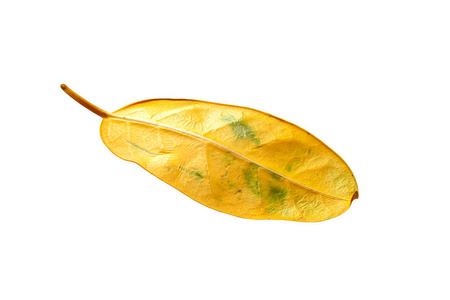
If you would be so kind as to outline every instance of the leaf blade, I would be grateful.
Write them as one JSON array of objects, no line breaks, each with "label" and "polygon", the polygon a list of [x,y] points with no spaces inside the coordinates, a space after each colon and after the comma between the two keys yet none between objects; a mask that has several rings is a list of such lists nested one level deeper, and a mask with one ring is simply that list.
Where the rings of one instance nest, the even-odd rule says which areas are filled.
[{"label": "leaf blade", "polygon": [[[337,216],[347,210],[357,189],[353,174],[343,160],[323,143],[299,127],[272,116],[252,109],[193,100],[153,99],[129,105],[115,112],[120,118],[105,118],[101,126],[102,140],[113,153],[122,158],[137,163],[156,176],[195,200],[209,207],[229,214],[252,219],[279,219],[301,221],[319,221]],[[328,175],[325,187],[336,185],[336,179],[355,183],[349,187],[339,184],[346,194],[334,189],[329,195],[323,185],[318,190],[300,182],[295,176],[307,181],[316,183],[314,176],[297,172],[301,165],[296,161],[285,162],[293,157],[292,150],[297,157],[311,155],[312,148],[322,154],[322,164],[335,165],[333,171],[344,169],[347,177],[339,179],[339,175]],[[250,170],[253,165],[258,167],[258,174],[245,174],[245,170]],[[282,153],[275,162],[271,159],[276,151]],[[276,129],[277,135],[267,129],[267,124]],[[300,145],[313,145],[311,149],[304,149]],[[249,178],[253,178],[253,184],[248,185]],[[234,178],[235,182],[230,182],[228,178]],[[256,184],[255,178],[259,178]]]}]

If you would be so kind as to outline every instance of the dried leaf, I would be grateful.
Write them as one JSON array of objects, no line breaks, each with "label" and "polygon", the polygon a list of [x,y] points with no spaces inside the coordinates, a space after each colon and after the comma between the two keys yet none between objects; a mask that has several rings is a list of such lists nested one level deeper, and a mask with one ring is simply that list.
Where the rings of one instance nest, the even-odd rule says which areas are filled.
[{"label": "dried leaf", "polygon": [[64,85],[63,90],[81,104],[103,118],[101,125],[101,137],[106,146],[116,155],[125,160],[135,162],[151,173],[193,199],[206,206],[225,213],[249,219],[274,219],[313,222],[329,219],[340,215],[350,207],[352,201],[358,197],[358,188],[353,174],[345,162],[325,144],[302,128],[270,115],[253,109],[188,99],[152,99],[131,104],[111,114],[91,104]]}]

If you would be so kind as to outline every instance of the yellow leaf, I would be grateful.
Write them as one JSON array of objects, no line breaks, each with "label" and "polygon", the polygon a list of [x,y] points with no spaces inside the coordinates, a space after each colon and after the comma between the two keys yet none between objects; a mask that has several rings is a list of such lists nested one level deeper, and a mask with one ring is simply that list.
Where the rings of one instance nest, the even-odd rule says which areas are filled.
[{"label": "yellow leaf", "polygon": [[340,215],[350,207],[352,201],[358,197],[358,188],[353,174],[345,162],[332,150],[317,138],[298,126],[263,112],[248,108],[187,99],[152,99],[131,104],[111,114],[93,105],[69,89],[66,85],[61,85],[63,90],[81,104],[103,118],[100,131],[103,142],[117,156],[125,160],[135,162],[154,175],[203,205],[228,214],[251,219],[272,219],[314,222],[326,220]]}]

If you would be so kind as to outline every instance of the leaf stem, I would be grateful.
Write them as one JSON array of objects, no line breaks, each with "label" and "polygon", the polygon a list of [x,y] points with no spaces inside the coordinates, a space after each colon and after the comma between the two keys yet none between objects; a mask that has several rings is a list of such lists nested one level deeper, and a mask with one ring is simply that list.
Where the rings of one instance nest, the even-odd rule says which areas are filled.
[{"label": "leaf stem", "polygon": [[110,113],[96,106],[85,99],[76,93],[72,90],[66,85],[65,84],[61,84],[61,89],[68,95],[80,104],[92,112],[103,118],[112,117],[114,116]]}]

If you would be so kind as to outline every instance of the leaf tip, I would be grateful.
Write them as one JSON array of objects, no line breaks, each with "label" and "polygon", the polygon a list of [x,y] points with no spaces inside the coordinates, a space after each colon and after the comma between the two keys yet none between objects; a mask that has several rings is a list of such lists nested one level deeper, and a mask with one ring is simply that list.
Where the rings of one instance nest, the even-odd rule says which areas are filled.
[{"label": "leaf tip", "polygon": [[359,195],[359,192],[357,191],[356,190],[351,199],[351,201],[352,201],[356,199],[358,199]]},{"label": "leaf tip", "polygon": [[63,84],[60,85],[60,86],[62,90],[65,90],[67,87],[67,85]]}]

